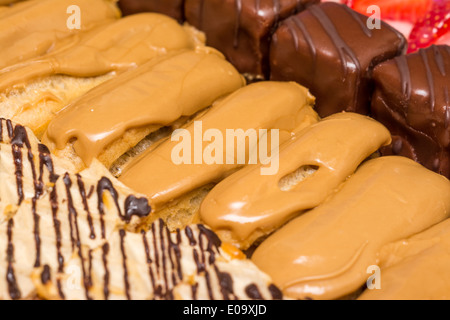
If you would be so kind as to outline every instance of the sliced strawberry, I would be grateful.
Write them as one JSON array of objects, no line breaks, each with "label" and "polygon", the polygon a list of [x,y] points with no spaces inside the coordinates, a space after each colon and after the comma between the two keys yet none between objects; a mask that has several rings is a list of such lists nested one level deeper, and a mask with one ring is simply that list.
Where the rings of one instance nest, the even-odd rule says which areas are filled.
[{"label": "sliced strawberry", "polygon": [[429,11],[432,6],[433,0],[349,0],[353,3],[351,7],[355,10],[363,14],[368,15],[367,10],[369,6],[373,5],[377,5],[381,10],[381,19],[398,20],[402,20],[406,21],[415,22],[422,17]]},{"label": "sliced strawberry", "polygon": [[447,35],[450,31],[450,0],[438,0],[434,2],[431,10],[422,18],[417,21],[410,35],[408,53],[414,52],[421,48],[425,48],[438,42],[441,43],[440,38],[444,37],[448,38]]}]

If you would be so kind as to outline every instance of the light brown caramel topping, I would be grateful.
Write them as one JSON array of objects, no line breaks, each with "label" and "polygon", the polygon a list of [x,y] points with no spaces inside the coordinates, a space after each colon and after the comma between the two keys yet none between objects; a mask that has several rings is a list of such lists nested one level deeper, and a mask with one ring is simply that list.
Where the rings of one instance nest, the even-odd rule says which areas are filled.
[{"label": "light brown caramel topping", "polygon": [[58,74],[62,74],[77,77],[90,77],[103,75],[113,71],[118,72],[125,71],[141,65],[155,57],[177,50],[194,48],[194,42],[191,36],[174,20],[163,15],[151,13],[145,13],[127,17],[116,21],[111,20],[89,31],[79,33],[59,43],[51,53],[5,69],[0,72],[0,92],[25,83],[33,79]]},{"label": "light brown caramel topping", "polygon": [[[57,42],[80,31],[91,29],[97,25],[120,17],[120,12],[112,0],[31,0],[12,6],[0,14],[0,49],[0,70],[6,67],[31,58],[37,57],[46,53],[54,47]],[[76,5],[80,8],[82,15],[80,30],[68,28],[67,21],[70,16],[67,12],[69,6]]]},{"label": "light brown caramel topping", "polygon": [[[223,135],[225,144],[226,131],[241,129],[245,132],[249,129],[280,129],[280,141],[290,138],[293,130],[302,126],[306,127],[318,121],[317,115],[310,106],[314,103],[314,98],[310,95],[307,89],[294,83],[268,82],[261,82],[244,87],[212,107],[208,112],[198,119],[202,123],[203,133],[210,129],[215,129]],[[175,199],[188,192],[209,183],[219,181],[237,169],[241,168],[244,164],[239,164],[236,158],[238,153],[234,151],[234,159],[228,159],[228,165],[226,160],[227,152],[225,147],[219,152],[222,164],[215,162],[211,164],[204,162],[195,165],[195,159],[189,164],[175,164],[171,156],[172,152],[179,142],[170,140],[164,142],[154,150],[150,150],[127,167],[120,179],[124,183],[133,189],[146,195],[151,199],[152,205],[157,207],[165,202]],[[195,124],[191,124],[186,129],[192,139],[196,133]],[[200,148],[202,156],[209,144],[204,142]],[[246,143],[246,155],[254,147]],[[194,143],[191,143],[192,150],[191,155],[195,156]]]},{"label": "light brown caramel topping", "polygon": [[244,84],[241,75],[216,51],[209,48],[198,48],[194,51],[188,51],[156,59],[99,86],[62,110],[50,124],[43,141],[49,145],[51,149],[64,149],[67,143],[75,140],[73,146],[75,151],[81,158],[87,166],[111,143],[120,137],[129,129],[149,126],[160,127],[170,124],[183,116],[189,116],[210,105],[217,99],[236,90]]},{"label": "light brown caramel topping", "polygon": [[293,220],[269,237],[255,252],[252,259],[261,269],[269,274],[286,295],[295,298],[321,298],[326,299],[339,298],[360,288],[370,276],[367,272],[368,267],[379,263],[378,253],[383,246],[394,241],[414,235],[450,217],[450,182],[444,177],[429,171],[411,160],[400,157],[384,157],[366,162],[343,186],[338,193],[328,201],[317,208]]},{"label": "light brown caramel topping", "polygon": [[450,299],[450,276],[448,271],[450,268],[450,219],[447,220],[423,232],[408,239],[404,239],[386,246],[381,251],[381,288],[374,290],[367,290],[358,298],[364,300],[425,300]]},{"label": "light brown caramel topping", "polygon": [[[390,132],[379,123],[367,117],[351,113],[343,113],[331,116],[299,133],[293,139],[282,146],[279,154],[280,162],[280,170],[276,175],[264,176],[260,174],[260,166],[250,166],[232,175],[217,185],[208,195],[202,204],[200,212],[202,220],[217,231],[230,231],[232,239],[245,248],[255,239],[248,239],[257,232],[269,233],[303,211],[316,207],[324,201],[349,175],[353,174],[361,162],[382,146],[390,143]],[[297,170],[304,167],[318,168],[313,175],[300,182],[289,185],[289,176]]]}]

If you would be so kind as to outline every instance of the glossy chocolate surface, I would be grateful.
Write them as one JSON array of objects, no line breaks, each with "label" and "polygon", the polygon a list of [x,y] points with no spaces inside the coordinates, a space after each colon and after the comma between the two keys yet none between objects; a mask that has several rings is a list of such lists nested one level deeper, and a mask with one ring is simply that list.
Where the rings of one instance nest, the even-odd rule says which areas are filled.
[{"label": "glossy chocolate surface", "polygon": [[156,12],[164,14],[169,16],[181,22],[185,21],[184,20],[184,4],[185,0],[119,0],[118,4],[124,15],[128,15],[137,13],[142,12]]},{"label": "glossy chocolate surface", "polygon": [[333,3],[325,3],[309,7],[308,9],[282,22],[273,37],[270,56],[271,79],[276,80],[296,81],[310,89],[313,95],[317,97],[317,110],[320,116],[324,117],[342,111],[355,112],[368,115],[369,111],[371,92],[371,74],[374,66],[381,62],[388,60],[404,52],[406,45],[406,40],[401,34],[383,22],[380,29],[369,29],[367,25],[367,17],[359,14],[344,5]]},{"label": "glossy chocolate surface", "polygon": [[372,101],[372,111],[374,118],[381,122],[391,130],[393,137],[393,144],[381,150],[384,155],[392,154],[406,156],[419,162],[428,168],[450,178],[450,46],[433,46],[415,53],[395,58],[376,67],[374,73],[376,88]]},{"label": "glossy chocolate surface", "polygon": [[205,32],[207,37],[207,44],[221,50],[240,72],[259,76],[268,75],[268,56],[271,37],[279,22],[296,13],[305,9],[308,5],[319,2],[321,0],[185,0],[185,13],[187,22]]}]

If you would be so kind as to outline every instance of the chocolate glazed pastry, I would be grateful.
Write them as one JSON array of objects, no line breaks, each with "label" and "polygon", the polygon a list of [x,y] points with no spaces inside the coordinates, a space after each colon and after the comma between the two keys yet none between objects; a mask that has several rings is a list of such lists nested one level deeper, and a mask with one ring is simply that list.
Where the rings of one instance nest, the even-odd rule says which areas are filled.
[{"label": "chocolate glazed pastry", "polygon": [[312,6],[303,12],[284,21],[274,34],[270,54],[271,80],[282,80],[296,81],[309,88],[317,100],[316,108],[321,118],[344,110],[368,115],[370,105],[371,87],[371,76],[374,66],[403,53],[406,47],[406,40],[400,33],[381,21],[381,28],[372,30],[367,27],[367,17],[359,14],[344,5],[333,3],[326,3]]},{"label": "chocolate glazed pastry", "polygon": [[179,21],[180,23],[184,21],[184,4],[185,0],[119,0],[118,4],[124,16],[141,12],[156,12],[164,14],[169,16]]},{"label": "chocolate glazed pastry", "polygon": [[393,137],[393,144],[381,150],[384,155],[392,154],[405,156],[414,159],[430,169],[450,178],[450,46],[433,46],[415,53],[395,58],[376,67],[374,73],[376,88],[372,102],[372,111],[375,118],[384,124],[391,130]]},{"label": "chocolate glazed pastry", "polygon": [[268,56],[271,37],[279,22],[294,14],[303,10],[309,5],[320,2],[317,0],[203,0],[185,0],[185,13],[187,22],[206,33],[208,45],[219,49],[233,64],[241,73],[247,73],[253,76],[268,76]]}]

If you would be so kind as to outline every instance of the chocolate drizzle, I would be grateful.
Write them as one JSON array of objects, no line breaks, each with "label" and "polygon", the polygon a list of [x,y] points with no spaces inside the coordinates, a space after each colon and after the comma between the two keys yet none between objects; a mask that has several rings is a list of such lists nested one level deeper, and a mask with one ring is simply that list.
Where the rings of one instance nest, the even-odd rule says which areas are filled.
[{"label": "chocolate drizzle", "polygon": [[119,232],[120,238],[120,246],[122,254],[123,264],[123,272],[125,292],[126,298],[131,301],[130,288],[130,283],[128,277],[127,257],[125,249],[125,241],[126,233],[122,228]]},{"label": "chocolate drizzle", "polygon": [[428,59],[426,52],[424,50],[420,50],[420,54],[426,71],[426,75],[429,87],[429,98],[431,110],[434,113],[436,100],[435,99],[435,92],[433,76]]},{"label": "chocolate drizzle", "polygon": [[245,291],[249,298],[253,299],[254,300],[259,300],[263,299],[260,292],[259,291],[257,286],[253,284],[249,284],[245,289]]},{"label": "chocolate drizzle", "polygon": [[104,216],[105,212],[104,207],[104,202],[103,195],[105,190],[109,191],[109,192],[113,199],[118,212],[120,218],[128,224],[131,220],[132,216],[137,216],[141,218],[148,216],[151,212],[151,208],[148,203],[148,200],[144,198],[137,198],[132,195],[128,196],[125,201],[125,214],[123,214],[119,204],[118,194],[111,181],[108,178],[104,177],[100,179],[97,185],[98,207],[99,212],[101,217],[102,239],[105,239],[105,229]]},{"label": "chocolate drizzle", "polygon": [[6,280],[8,285],[8,289],[11,299],[16,300],[21,299],[21,293],[17,283],[14,269],[13,265],[14,261],[14,253],[13,236],[14,220],[10,219],[8,222],[8,227],[7,232],[8,242],[6,256],[7,262],[8,264],[6,276]]},{"label": "chocolate drizzle", "polygon": [[[341,37],[339,33],[333,23],[324,11],[320,6],[311,6],[310,11],[316,18],[323,27],[330,39],[333,43],[339,54],[342,65],[344,72],[342,81],[345,81],[349,73],[349,67],[348,63],[351,63],[355,67],[355,72],[359,74],[361,70],[361,67],[358,59],[355,53]],[[356,85],[355,93],[358,92],[359,82],[357,82]],[[349,57],[351,61],[346,58]],[[355,101],[356,104],[356,98]]]},{"label": "chocolate drizzle", "polygon": [[406,107],[411,97],[412,87],[411,82],[411,78],[409,69],[407,61],[405,56],[400,56],[396,58],[395,57],[395,61],[399,70],[401,79],[402,91],[403,94],[405,98],[406,104],[405,102]]},{"label": "chocolate drizzle", "polygon": [[103,281],[104,282],[103,289],[104,299],[108,301],[109,295],[109,287],[110,275],[108,267],[108,262],[107,258],[109,251],[109,245],[110,244],[106,243],[102,246],[102,258],[104,270],[104,274]]},{"label": "chocolate drizzle", "polygon": [[233,44],[234,48],[237,48],[239,45],[239,39],[240,27],[241,29],[240,23],[242,11],[242,0],[235,0],[236,12],[236,16],[234,32],[234,39]]},{"label": "chocolate drizzle", "polygon": [[[95,233],[92,216],[88,205],[86,193],[84,183],[81,176],[78,174],[76,175],[77,179],[77,182],[81,198],[82,198],[83,205],[84,209],[87,214],[87,218],[90,230],[90,239],[95,239],[96,236]],[[93,189],[93,185],[91,189],[92,191]]]},{"label": "chocolate drizzle", "polygon": [[67,203],[69,215],[70,234],[72,245],[72,251],[74,251],[74,247],[75,245],[80,259],[83,277],[83,281],[85,289],[85,295],[87,300],[91,300],[89,293],[90,281],[89,276],[86,271],[85,264],[85,260],[82,251],[82,247],[79,228],[78,223],[78,215],[73,203],[73,199],[71,193],[72,182],[68,173],[66,173],[63,179],[66,189]]}]

